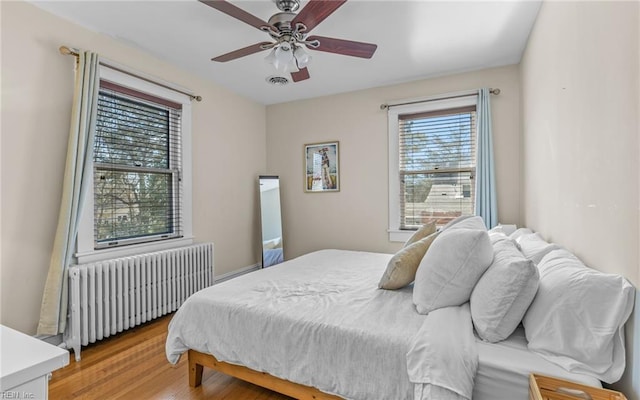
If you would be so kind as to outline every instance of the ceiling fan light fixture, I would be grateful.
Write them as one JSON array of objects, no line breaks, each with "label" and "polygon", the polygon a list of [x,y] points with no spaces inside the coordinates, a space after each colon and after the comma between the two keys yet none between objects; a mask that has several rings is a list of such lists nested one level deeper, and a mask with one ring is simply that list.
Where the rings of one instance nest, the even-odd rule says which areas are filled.
[{"label": "ceiling fan light fixture", "polygon": [[291,57],[288,63],[284,65],[284,67],[280,70],[284,73],[296,72],[298,71],[298,67],[296,63],[295,58]]},{"label": "ceiling fan light fixture", "polygon": [[310,62],[312,58],[304,48],[304,47],[300,45],[296,45],[293,53],[295,60],[296,58],[297,67],[301,69],[307,67],[307,66]]},{"label": "ceiling fan light fixture", "polygon": [[294,72],[298,70],[298,65],[294,56],[294,52],[292,50],[292,45],[286,41],[275,46],[267,56],[265,59],[265,61],[273,65],[279,72],[284,73]]},{"label": "ceiling fan light fixture", "polygon": [[287,72],[286,70],[291,62],[293,61],[293,54],[289,45],[282,44],[277,47],[275,53],[275,63],[274,65],[277,70],[283,72]]},{"label": "ceiling fan light fixture", "polygon": [[276,61],[275,53],[276,51],[275,46],[274,49],[273,47],[267,56],[266,56],[264,60],[268,63],[272,65],[275,65]]}]

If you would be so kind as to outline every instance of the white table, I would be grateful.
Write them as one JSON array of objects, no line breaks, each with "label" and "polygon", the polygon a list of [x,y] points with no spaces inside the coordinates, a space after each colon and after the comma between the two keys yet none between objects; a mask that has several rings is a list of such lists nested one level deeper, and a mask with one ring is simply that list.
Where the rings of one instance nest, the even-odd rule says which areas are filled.
[{"label": "white table", "polygon": [[0,325],[0,399],[28,399],[43,400],[48,398],[48,382],[50,373],[69,364],[69,352],[65,350],[12,329],[4,326]]}]

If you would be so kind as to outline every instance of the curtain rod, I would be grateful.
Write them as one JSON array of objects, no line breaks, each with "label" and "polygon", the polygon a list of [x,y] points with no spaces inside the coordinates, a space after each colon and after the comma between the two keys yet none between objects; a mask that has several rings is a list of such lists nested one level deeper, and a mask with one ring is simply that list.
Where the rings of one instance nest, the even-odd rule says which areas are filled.
[{"label": "curtain rod", "polygon": [[[441,100],[445,100],[466,97],[477,95],[478,91],[474,91],[469,93],[454,95],[445,95],[442,97],[436,97],[420,100],[404,102],[399,103],[383,104],[379,105],[381,110],[388,109],[391,107],[398,106],[416,104],[432,101]],[[499,88],[490,88],[489,90],[490,94],[499,95],[501,91]]]},{"label": "curtain rod", "polygon": [[[191,99],[199,102],[203,99],[201,96],[192,94],[175,88],[161,83],[148,78],[144,77],[123,69],[117,67],[112,64],[108,63],[100,62],[100,66],[101,65],[105,66],[117,71],[134,77],[145,81],[162,87],[185,95]],[[71,55],[77,58],[79,54],[78,50],[70,48],[66,46],[62,46],[59,48],[59,52],[64,55]]]}]

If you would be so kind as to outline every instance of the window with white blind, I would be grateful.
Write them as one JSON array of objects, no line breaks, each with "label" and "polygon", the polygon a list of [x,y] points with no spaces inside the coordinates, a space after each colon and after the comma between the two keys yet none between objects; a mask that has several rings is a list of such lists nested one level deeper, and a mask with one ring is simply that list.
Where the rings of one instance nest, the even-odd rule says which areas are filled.
[{"label": "window with white blind", "polygon": [[435,221],[440,227],[459,215],[473,215],[475,206],[476,132],[476,96],[472,96],[443,100],[438,100],[403,106],[396,106],[389,110],[390,158],[390,237],[392,241],[403,241],[417,228],[426,222]]},{"label": "window with white blind", "polygon": [[101,80],[98,99],[93,159],[92,192],[86,196],[78,238],[78,262],[86,262],[179,246],[191,243],[191,110],[190,99],[186,96],[105,67],[101,67]]},{"label": "window with white blind", "polygon": [[178,237],[182,236],[181,199],[182,190],[181,179],[181,105],[102,80],[98,100],[94,152],[94,230],[95,248],[101,248]]}]

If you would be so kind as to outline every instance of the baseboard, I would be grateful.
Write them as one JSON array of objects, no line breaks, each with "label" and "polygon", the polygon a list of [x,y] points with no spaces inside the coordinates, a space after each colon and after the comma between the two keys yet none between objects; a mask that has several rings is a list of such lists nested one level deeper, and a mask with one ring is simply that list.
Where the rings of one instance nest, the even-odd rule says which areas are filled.
[{"label": "baseboard", "polygon": [[260,264],[253,264],[255,265],[248,266],[238,270],[223,274],[214,278],[214,284],[217,284],[237,277],[257,270],[261,268]]}]

